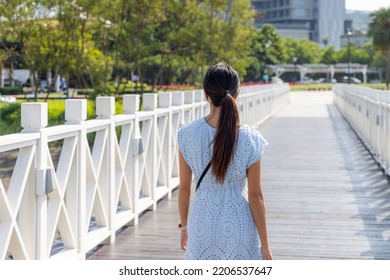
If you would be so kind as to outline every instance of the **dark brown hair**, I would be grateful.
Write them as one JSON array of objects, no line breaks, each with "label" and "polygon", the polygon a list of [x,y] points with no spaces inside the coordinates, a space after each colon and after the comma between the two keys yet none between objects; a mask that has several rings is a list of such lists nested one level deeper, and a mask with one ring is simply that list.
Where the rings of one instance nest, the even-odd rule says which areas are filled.
[{"label": "dark brown hair", "polygon": [[225,63],[219,63],[210,67],[207,72],[204,79],[203,85],[205,93],[210,99],[212,103],[215,107],[221,107],[217,130],[213,142],[213,150],[211,162],[212,173],[218,182],[223,183],[227,172],[228,167],[234,157],[238,137],[237,130],[239,126],[239,115],[237,106],[235,100],[235,98],[239,91],[239,87],[240,83],[238,74],[231,66]]}]

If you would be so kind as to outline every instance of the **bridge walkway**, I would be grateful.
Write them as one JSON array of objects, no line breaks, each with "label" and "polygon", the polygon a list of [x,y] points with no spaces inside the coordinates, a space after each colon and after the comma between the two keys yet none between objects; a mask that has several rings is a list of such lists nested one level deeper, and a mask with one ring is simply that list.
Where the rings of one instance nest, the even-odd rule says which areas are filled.
[{"label": "bridge walkway", "polygon": [[[263,186],[266,202],[270,241],[275,259],[390,259],[390,179],[384,175],[365,147],[333,104],[331,92],[292,92],[291,104],[257,128],[270,143],[266,150],[263,161]],[[156,212],[148,211],[141,217],[138,226],[130,226],[122,229],[114,244],[100,246],[89,255],[87,259],[182,259],[183,255],[179,247],[179,231],[175,228],[178,220],[177,205],[177,190],[172,198],[160,201]]]}]

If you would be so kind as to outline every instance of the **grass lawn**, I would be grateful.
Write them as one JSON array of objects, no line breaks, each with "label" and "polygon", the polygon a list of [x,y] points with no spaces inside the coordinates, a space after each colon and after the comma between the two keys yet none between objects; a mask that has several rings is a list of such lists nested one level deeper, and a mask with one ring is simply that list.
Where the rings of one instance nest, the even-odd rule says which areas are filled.
[{"label": "grass lawn", "polygon": [[[313,91],[324,90],[328,90],[328,91],[332,89],[333,84],[327,83],[329,84],[298,84],[290,85],[291,90],[294,91]],[[351,85],[362,86],[367,87],[375,89],[384,90],[386,89],[386,87],[385,83],[380,83],[382,84],[353,84]]]}]

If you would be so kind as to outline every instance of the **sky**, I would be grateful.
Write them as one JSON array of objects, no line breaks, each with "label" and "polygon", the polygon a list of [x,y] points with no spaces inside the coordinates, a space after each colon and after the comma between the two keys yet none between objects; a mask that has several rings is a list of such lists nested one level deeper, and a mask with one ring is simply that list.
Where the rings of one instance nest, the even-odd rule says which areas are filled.
[{"label": "sky", "polygon": [[382,7],[390,7],[390,0],[346,0],[346,9],[349,10],[359,10],[372,11],[377,10]]}]

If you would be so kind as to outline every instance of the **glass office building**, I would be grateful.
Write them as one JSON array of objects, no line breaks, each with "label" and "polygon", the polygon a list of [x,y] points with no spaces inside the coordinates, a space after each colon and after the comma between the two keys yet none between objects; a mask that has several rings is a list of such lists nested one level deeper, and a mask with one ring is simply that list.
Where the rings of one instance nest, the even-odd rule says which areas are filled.
[{"label": "glass office building", "polygon": [[290,36],[299,39],[305,38],[319,43],[322,47],[332,45],[336,47],[336,49],[340,48],[340,36],[344,34],[344,22],[346,18],[345,5],[345,0],[252,0],[252,4],[255,10],[262,12],[263,16],[254,23],[259,27],[266,23],[272,23],[282,37]]}]

